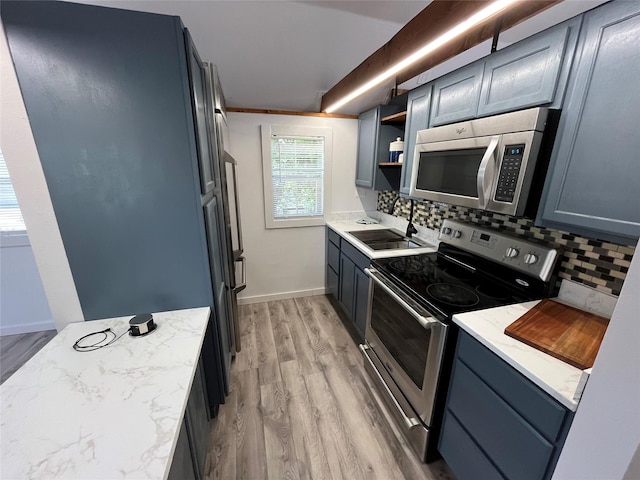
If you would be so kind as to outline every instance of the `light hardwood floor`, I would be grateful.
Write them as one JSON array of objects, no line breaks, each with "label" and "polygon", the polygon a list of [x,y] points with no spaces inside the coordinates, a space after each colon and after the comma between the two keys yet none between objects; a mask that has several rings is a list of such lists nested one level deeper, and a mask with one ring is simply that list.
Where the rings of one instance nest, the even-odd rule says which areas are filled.
[{"label": "light hardwood floor", "polygon": [[407,444],[397,436],[384,411],[379,406],[365,372],[359,350],[327,297],[317,296],[240,306],[240,318],[242,348],[232,364],[230,393],[212,425],[206,472],[206,479],[337,479],[412,479],[454,479],[443,460],[427,465],[419,462]]},{"label": "light hardwood floor", "polygon": [[58,333],[54,330],[46,331],[14,335],[4,336],[0,337],[0,385],[8,378],[33,356]]}]

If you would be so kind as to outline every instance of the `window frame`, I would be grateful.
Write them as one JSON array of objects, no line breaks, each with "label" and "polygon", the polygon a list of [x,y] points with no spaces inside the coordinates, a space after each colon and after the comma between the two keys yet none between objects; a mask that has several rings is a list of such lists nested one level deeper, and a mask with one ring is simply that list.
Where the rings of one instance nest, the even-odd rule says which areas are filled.
[{"label": "window frame", "polygon": [[[267,229],[304,227],[315,226],[324,226],[326,222],[326,217],[330,209],[331,187],[331,171],[333,146],[332,137],[332,129],[328,127],[320,127],[284,125],[266,125],[261,125],[263,178],[264,194],[265,225]],[[271,150],[271,139],[273,135],[304,137],[324,137],[323,201],[323,215],[307,216],[278,219],[274,218],[273,205],[272,165]]]},{"label": "window frame", "polygon": [[[19,218],[15,219],[19,221],[19,228],[10,227],[9,229],[5,223],[4,214],[5,207],[0,203],[0,214],[3,218],[0,221],[0,237],[2,237],[3,245],[6,243],[9,238],[13,239],[26,236],[26,226],[22,212],[19,205],[9,170],[2,151],[0,149],[0,162],[5,165],[3,168],[0,164],[0,169],[5,171],[7,176],[1,175],[13,194],[11,198],[13,198],[16,204],[14,208],[17,212]],[[14,212],[14,217],[16,217]]]}]

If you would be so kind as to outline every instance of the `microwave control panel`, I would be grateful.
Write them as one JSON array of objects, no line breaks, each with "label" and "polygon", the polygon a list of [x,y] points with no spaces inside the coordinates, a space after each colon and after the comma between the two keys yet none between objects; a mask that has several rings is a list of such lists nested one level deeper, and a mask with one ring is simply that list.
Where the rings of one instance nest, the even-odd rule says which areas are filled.
[{"label": "microwave control panel", "polygon": [[518,177],[522,166],[522,162],[525,148],[525,144],[518,144],[514,145],[509,145],[505,146],[503,158],[500,169],[494,200],[497,201],[512,203],[514,199]]}]

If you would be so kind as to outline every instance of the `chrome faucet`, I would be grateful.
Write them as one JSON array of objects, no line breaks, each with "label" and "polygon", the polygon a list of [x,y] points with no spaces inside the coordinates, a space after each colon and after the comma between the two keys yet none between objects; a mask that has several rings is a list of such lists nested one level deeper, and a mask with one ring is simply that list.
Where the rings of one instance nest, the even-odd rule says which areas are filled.
[{"label": "chrome faucet", "polygon": [[[413,234],[418,233],[416,227],[412,224],[413,219],[414,207],[414,200],[409,198],[410,202],[410,212],[408,220],[408,224],[406,232],[406,237],[411,238]],[[388,214],[392,215],[396,204],[401,197],[398,195],[394,200],[389,209]]]}]

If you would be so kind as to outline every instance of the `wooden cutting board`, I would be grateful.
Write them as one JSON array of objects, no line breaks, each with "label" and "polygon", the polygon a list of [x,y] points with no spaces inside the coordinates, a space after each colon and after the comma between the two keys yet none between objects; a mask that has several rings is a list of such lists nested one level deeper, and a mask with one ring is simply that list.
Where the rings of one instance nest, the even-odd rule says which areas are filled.
[{"label": "wooden cutting board", "polygon": [[583,369],[592,367],[609,322],[609,319],[568,306],[549,299],[545,299],[505,329],[505,334],[578,368]]}]

